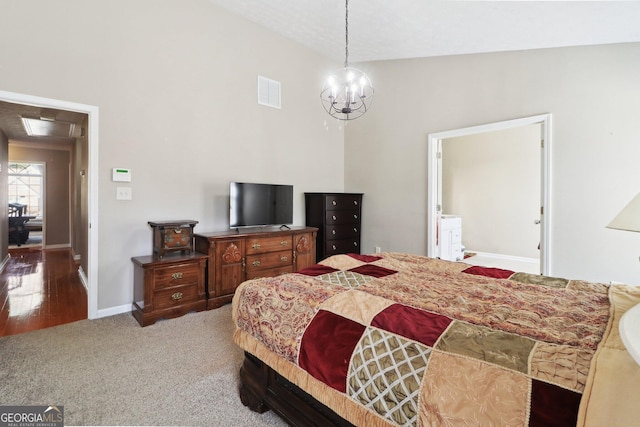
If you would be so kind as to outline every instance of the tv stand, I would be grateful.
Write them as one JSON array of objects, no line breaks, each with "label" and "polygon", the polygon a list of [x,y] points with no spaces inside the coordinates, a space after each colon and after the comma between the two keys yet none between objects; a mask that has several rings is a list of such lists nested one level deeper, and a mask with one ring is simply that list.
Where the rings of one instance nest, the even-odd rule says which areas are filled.
[{"label": "tv stand", "polygon": [[240,229],[221,232],[195,233],[195,247],[197,251],[208,255],[206,279],[207,309],[217,308],[231,301],[236,289],[243,281],[260,277],[271,277],[286,273],[296,272],[316,263],[316,240],[317,228],[294,226],[287,229],[252,230]]}]

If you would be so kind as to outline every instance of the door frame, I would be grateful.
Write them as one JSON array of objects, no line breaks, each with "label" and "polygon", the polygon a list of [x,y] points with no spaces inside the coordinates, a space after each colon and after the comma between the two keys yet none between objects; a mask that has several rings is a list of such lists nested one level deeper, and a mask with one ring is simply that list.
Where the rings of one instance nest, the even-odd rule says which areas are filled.
[{"label": "door frame", "polygon": [[438,147],[444,139],[497,131],[538,124],[541,128],[541,165],[540,236],[540,264],[541,274],[552,275],[551,252],[551,221],[552,217],[551,202],[551,133],[552,117],[550,113],[475,126],[428,134],[427,161],[427,257],[437,257],[437,248],[436,241],[438,192],[441,185],[438,175]]},{"label": "door frame", "polygon": [[0,101],[15,103],[39,107],[72,111],[88,115],[88,132],[87,137],[89,170],[88,175],[88,217],[89,217],[87,234],[88,238],[87,270],[86,275],[79,269],[80,276],[87,291],[88,319],[94,319],[98,317],[98,225],[98,175],[99,164],[98,160],[99,146],[99,108],[96,106],[11,92],[0,91]]}]

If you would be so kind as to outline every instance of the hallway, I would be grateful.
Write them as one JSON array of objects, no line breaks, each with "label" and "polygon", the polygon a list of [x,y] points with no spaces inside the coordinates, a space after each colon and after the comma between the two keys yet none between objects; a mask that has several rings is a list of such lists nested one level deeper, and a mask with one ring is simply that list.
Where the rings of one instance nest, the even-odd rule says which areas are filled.
[{"label": "hallway", "polygon": [[0,275],[0,336],[12,335],[76,321],[87,318],[87,293],[78,276],[77,265],[68,249],[43,251],[39,249],[20,248],[10,250],[11,257]]}]

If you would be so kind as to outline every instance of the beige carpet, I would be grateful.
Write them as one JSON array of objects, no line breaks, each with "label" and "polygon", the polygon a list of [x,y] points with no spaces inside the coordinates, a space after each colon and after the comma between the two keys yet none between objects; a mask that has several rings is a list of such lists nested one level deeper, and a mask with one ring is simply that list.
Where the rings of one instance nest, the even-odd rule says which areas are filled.
[{"label": "beige carpet", "polygon": [[65,425],[165,425],[188,426],[282,426],[287,425],[271,412],[256,414],[244,407],[238,397],[238,372],[243,356],[242,351],[232,343],[232,325],[230,304],[219,309],[186,315],[175,319],[158,321],[155,325],[142,328],[129,313],[96,320],[87,320],[19,335],[0,338],[0,405],[64,405]]}]

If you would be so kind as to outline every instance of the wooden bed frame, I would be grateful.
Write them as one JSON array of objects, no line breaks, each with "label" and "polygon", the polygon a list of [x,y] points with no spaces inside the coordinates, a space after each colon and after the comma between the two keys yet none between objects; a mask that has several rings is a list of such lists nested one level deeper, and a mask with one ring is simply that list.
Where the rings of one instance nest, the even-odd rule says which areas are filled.
[{"label": "wooden bed frame", "polygon": [[271,409],[290,425],[295,426],[328,426],[355,427],[350,423],[343,419],[327,407],[277,373],[270,367],[252,354],[245,352],[245,358],[240,371],[240,384],[239,391],[241,402],[255,412],[263,413]]}]

